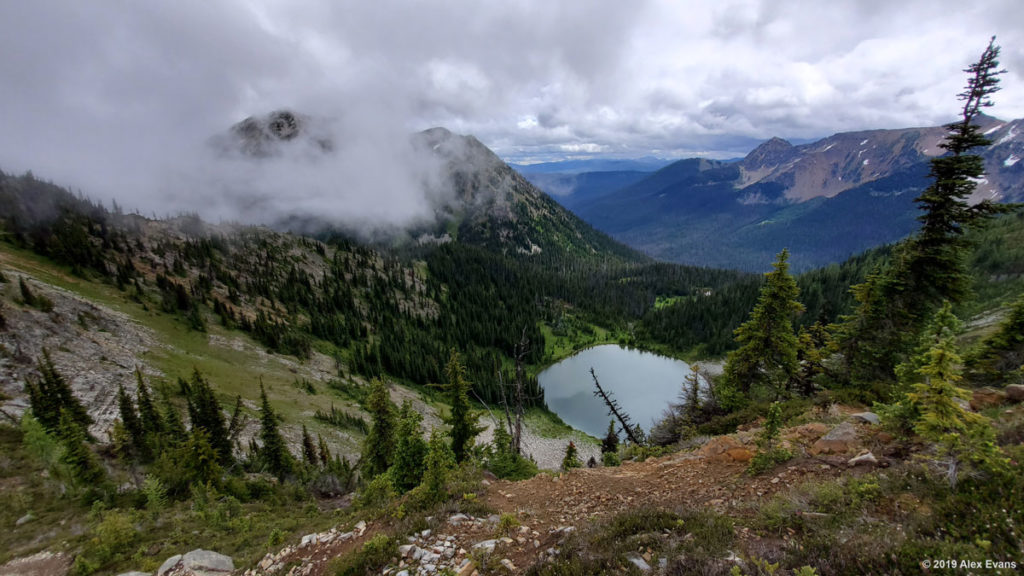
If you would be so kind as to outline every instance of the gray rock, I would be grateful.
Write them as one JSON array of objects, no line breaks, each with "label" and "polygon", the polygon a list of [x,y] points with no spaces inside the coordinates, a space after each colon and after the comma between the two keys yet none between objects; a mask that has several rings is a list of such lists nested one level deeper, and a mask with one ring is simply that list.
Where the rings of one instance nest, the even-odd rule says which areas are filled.
[{"label": "gray rock", "polygon": [[1010,401],[1017,402],[1024,402],[1024,385],[1016,384],[1006,385],[1005,390],[1006,396]]},{"label": "gray rock", "polygon": [[186,576],[215,576],[227,574],[234,571],[233,560],[229,557],[215,552],[198,549],[183,555],[176,555],[169,558],[163,563],[157,572],[157,576],[163,576],[167,574]]},{"label": "gray rock", "polygon": [[859,421],[864,422],[874,425],[879,424],[880,420],[878,415],[872,412],[864,412],[860,413],[851,414],[850,418],[855,421]]},{"label": "gray rock", "polygon": [[160,567],[157,571],[156,576],[163,576],[177,565],[182,559],[182,555],[178,554],[180,555],[175,555],[167,559]]},{"label": "gray rock", "polygon": [[475,550],[484,550],[487,552],[493,552],[494,549],[498,541],[494,539],[486,540],[476,543],[471,547]]},{"label": "gray rock", "polygon": [[652,568],[642,557],[635,553],[633,553],[627,557],[629,561],[642,571],[645,572],[649,572]]},{"label": "gray rock", "polygon": [[146,572],[133,571],[131,572],[124,573],[117,575],[120,576],[152,576],[152,573]]},{"label": "gray rock", "polygon": [[17,526],[21,526],[35,519],[35,517],[30,511],[23,516],[18,519],[15,524]]}]

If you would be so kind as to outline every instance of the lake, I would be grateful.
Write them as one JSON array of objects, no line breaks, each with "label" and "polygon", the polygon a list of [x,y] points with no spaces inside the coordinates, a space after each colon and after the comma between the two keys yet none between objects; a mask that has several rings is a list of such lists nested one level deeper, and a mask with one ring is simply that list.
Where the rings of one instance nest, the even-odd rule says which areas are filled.
[{"label": "lake", "polygon": [[616,399],[635,425],[640,424],[648,433],[654,420],[659,419],[669,402],[677,402],[685,377],[691,373],[690,367],[686,362],[639,350],[623,348],[617,345],[601,345],[584,350],[546,369],[538,375],[539,384],[543,387],[548,407],[573,427],[600,438],[605,436],[611,417],[603,401],[594,395],[595,387],[589,370],[593,367],[602,387]]}]

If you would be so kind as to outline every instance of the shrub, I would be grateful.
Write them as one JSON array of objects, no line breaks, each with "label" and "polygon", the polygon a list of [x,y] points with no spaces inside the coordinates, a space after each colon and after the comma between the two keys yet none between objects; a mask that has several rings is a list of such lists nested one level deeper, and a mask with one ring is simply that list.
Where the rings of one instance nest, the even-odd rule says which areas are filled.
[{"label": "shrub", "polygon": [[577,449],[574,443],[571,440],[567,446],[561,466],[562,470],[568,470],[574,468],[580,468],[582,464],[579,459]]},{"label": "shrub", "polygon": [[602,454],[602,463],[604,466],[613,467],[619,466],[621,464],[621,460],[618,454],[614,452],[606,452]]}]

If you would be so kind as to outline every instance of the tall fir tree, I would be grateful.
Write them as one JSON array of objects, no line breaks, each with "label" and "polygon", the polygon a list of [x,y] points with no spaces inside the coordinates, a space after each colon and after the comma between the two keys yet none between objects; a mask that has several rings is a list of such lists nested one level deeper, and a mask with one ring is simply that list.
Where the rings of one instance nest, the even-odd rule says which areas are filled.
[{"label": "tall fir tree", "polygon": [[725,404],[739,405],[753,391],[766,391],[774,398],[778,398],[787,392],[795,381],[799,367],[797,355],[798,343],[793,327],[793,319],[805,309],[798,301],[799,289],[794,279],[788,272],[788,250],[783,249],[778,255],[772,272],[766,273],[766,280],[750,318],[735,331],[735,340],[740,345],[738,349],[729,354],[724,374],[726,386],[742,394],[734,394]]},{"label": "tall fir tree", "polygon": [[948,133],[941,146],[949,153],[932,159],[930,173],[933,183],[915,200],[921,209],[921,228],[917,235],[898,246],[891,262],[886,268],[877,270],[853,290],[857,305],[853,314],[843,319],[837,335],[838,347],[843,356],[850,385],[886,391],[896,379],[895,367],[907,357],[930,317],[943,301],[959,303],[968,295],[970,280],[966,268],[964,230],[979,225],[1001,209],[987,200],[971,206],[969,199],[984,171],[983,158],[969,153],[973,148],[991,144],[974,122],[985,108],[992,105],[990,96],[999,89],[998,49],[993,38],[979,60],[964,70],[970,74],[965,91],[957,96],[963,103],[960,120],[946,126]]},{"label": "tall fir tree", "polygon": [[260,459],[267,471],[283,481],[294,469],[294,462],[285,442],[278,429],[278,418],[271,406],[262,382],[260,386],[261,394],[261,408],[260,419],[261,425],[259,435],[262,444],[259,451]]},{"label": "tall fir tree", "polygon": [[303,424],[302,431],[302,450],[303,458],[306,464],[312,467],[317,467],[319,460],[316,448],[305,424]]},{"label": "tall fir tree", "polygon": [[456,466],[456,457],[440,432],[435,429],[431,434],[428,444],[428,450],[424,460],[424,473],[421,485],[426,499],[431,502],[441,502],[448,497],[447,485],[451,470]]},{"label": "tall fir tree", "polygon": [[133,403],[123,384],[119,382],[117,395],[120,420],[130,439],[131,453],[140,460],[146,461],[150,459],[151,453],[142,425]]},{"label": "tall fir tree", "polygon": [[452,348],[449,360],[446,365],[445,372],[448,381],[446,389],[451,410],[450,416],[446,419],[446,423],[450,425],[451,447],[457,462],[462,462],[466,459],[475,437],[484,429],[478,425],[478,415],[474,414],[469,398],[469,393],[471,385],[466,378],[466,371],[456,351]]},{"label": "tall fir tree", "polygon": [[80,427],[88,438],[88,428],[93,422],[83,404],[73,395],[70,385],[66,379],[56,368],[48,351],[44,348],[42,358],[37,360],[37,368],[41,375],[39,379],[29,377],[25,386],[35,418],[50,432],[57,432],[61,425],[62,412],[67,412],[69,418]]},{"label": "tall fir tree", "polygon": [[421,428],[422,415],[416,412],[410,400],[405,400],[400,410],[397,425],[396,443],[394,459],[390,471],[394,487],[402,492],[410,490],[420,484],[423,474],[424,460],[428,447]]},{"label": "tall fir tree", "polygon": [[76,420],[71,410],[62,407],[60,413],[57,434],[64,449],[60,460],[69,467],[76,481],[80,482],[84,486],[97,486],[107,477],[95,454],[86,445],[86,436],[80,422]]},{"label": "tall fir tree", "polygon": [[927,351],[916,363],[919,367],[916,371],[921,380],[912,386],[912,391],[906,396],[916,416],[913,430],[923,438],[937,444],[946,464],[946,475],[951,487],[955,487],[964,464],[972,465],[983,471],[992,471],[1002,469],[1006,461],[995,442],[995,431],[989,419],[982,415],[966,410],[959,401],[967,401],[971,396],[969,391],[959,386],[961,379],[961,358],[956,352],[952,335],[941,335],[938,342]]},{"label": "tall fir tree", "polygon": [[195,369],[187,388],[189,392],[188,399],[189,415],[193,428],[201,428],[206,431],[208,441],[218,456],[218,462],[224,466],[230,466],[234,461],[233,451],[223,413],[210,384],[198,371]]},{"label": "tall fir tree", "polygon": [[946,126],[948,133],[941,147],[950,153],[930,160],[930,176],[934,182],[915,200],[923,212],[918,219],[922,224],[919,232],[912,241],[914,257],[909,270],[917,297],[933,309],[945,299],[957,304],[969,294],[970,279],[966,269],[963,235],[966,228],[985,220],[998,211],[996,205],[987,200],[972,205],[969,200],[984,172],[984,161],[981,156],[969,152],[975,148],[992,144],[975,122],[984,108],[993,106],[990,96],[999,90],[999,63],[1000,47],[996,46],[994,36],[979,59],[963,71],[970,74],[965,90],[957,96],[963,103],[960,120]]},{"label": "tall fir tree", "polygon": [[371,388],[366,400],[366,408],[371,417],[371,428],[364,441],[362,457],[362,470],[365,478],[370,479],[387,471],[392,462],[395,443],[395,407],[390,398],[387,385],[379,378],[372,381]]},{"label": "tall fir tree", "polygon": [[135,375],[137,383],[136,397],[140,422],[144,433],[148,436],[147,440],[151,442],[164,432],[164,422],[153,400],[149,389],[144,380],[141,369],[136,368]]}]

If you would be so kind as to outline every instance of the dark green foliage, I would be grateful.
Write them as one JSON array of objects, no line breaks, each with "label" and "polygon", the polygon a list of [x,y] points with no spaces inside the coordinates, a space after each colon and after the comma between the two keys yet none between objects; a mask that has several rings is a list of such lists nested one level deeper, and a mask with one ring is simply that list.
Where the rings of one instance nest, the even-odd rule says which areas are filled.
[{"label": "dark green foliage", "polygon": [[[180,445],[188,440],[188,433],[182,421],[180,414],[171,402],[169,397],[165,392],[161,392],[163,410],[159,420],[162,422],[162,439],[167,445],[172,447]],[[145,419],[142,424],[145,426]]]},{"label": "dark green foliage", "polygon": [[868,281],[854,288],[858,305],[854,314],[845,320],[839,335],[839,347],[845,358],[849,382],[860,387],[886,386],[894,382],[894,369],[910,351],[932,313],[946,300],[958,305],[969,295],[970,281],[966,266],[966,243],[963,235],[968,228],[979,226],[999,210],[989,201],[973,205],[967,201],[983,173],[984,165],[980,156],[968,154],[973,148],[990,144],[974,122],[984,107],[992,106],[988,97],[998,89],[998,49],[993,39],[979,60],[964,71],[971,73],[966,90],[957,97],[964,102],[960,121],[945,126],[949,132],[941,146],[950,153],[932,159],[930,176],[934,182],[916,200],[922,211],[920,232],[900,246],[891,264],[869,276]]},{"label": "dark green foliage", "polygon": [[391,465],[395,447],[396,409],[390,398],[387,385],[381,379],[375,379],[371,384],[371,389],[366,402],[366,408],[371,417],[371,428],[364,441],[361,464],[364,477],[370,479],[385,472]]},{"label": "dark green foliage", "polygon": [[923,213],[919,218],[922,223],[921,230],[913,240],[915,257],[910,266],[911,278],[920,298],[928,302],[961,301],[969,294],[969,280],[964,261],[962,236],[966,227],[975,225],[992,215],[997,210],[989,200],[973,205],[967,201],[984,173],[984,162],[980,156],[967,153],[973,149],[991,144],[974,122],[983,108],[993,106],[989,96],[999,90],[999,47],[994,45],[994,37],[978,60],[964,71],[970,74],[966,90],[957,96],[963,103],[961,120],[946,126],[949,133],[940,146],[951,153],[931,159],[932,185],[916,199]]},{"label": "dark green foliage", "polygon": [[[766,282],[749,320],[736,330],[736,341],[741,347],[730,354],[727,360],[724,377],[726,384],[746,397],[750,392],[765,394],[778,399],[792,388],[798,373],[798,341],[793,329],[793,318],[805,309],[797,300],[799,290],[793,278],[788,273],[788,251],[783,250],[774,264],[774,270],[766,275]],[[742,404],[743,399],[735,395],[726,406]]]},{"label": "dark green foliage", "polygon": [[19,277],[19,286],[22,302],[26,305],[37,309],[44,312],[51,312],[54,306],[53,302],[44,296],[36,295],[31,289],[23,277]]},{"label": "dark green foliage", "polygon": [[168,453],[172,456],[168,464],[181,472],[181,479],[186,487],[197,484],[204,485],[218,486],[223,473],[220,464],[220,457],[210,440],[208,432],[202,428],[194,428],[190,433],[188,442],[176,450]]},{"label": "dark green foliage", "polygon": [[303,459],[307,465],[315,467],[318,464],[319,460],[316,448],[305,424],[303,424],[302,431],[302,449]]},{"label": "dark green foliage", "polygon": [[414,408],[410,400],[405,400],[399,412],[396,433],[396,442],[393,463],[389,471],[395,488],[400,492],[405,492],[419,485],[422,479],[424,467],[424,461],[428,447],[421,428],[422,417]]},{"label": "dark green foliage", "polygon": [[494,437],[486,458],[485,467],[499,478],[515,481],[531,478],[538,473],[538,466],[532,461],[515,452],[512,443],[512,437],[504,427],[499,426],[494,428]]},{"label": "dark green foliage", "polygon": [[424,462],[424,471],[422,483],[418,490],[422,490],[422,497],[429,503],[443,502],[448,496],[447,485],[451,472],[457,465],[454,453],[440,432],[433,430],[428,445],[428,449]]},{"label": "dark green foliage", "polygon": [[48,351],[44,348],[42,358],[37,360],[37,368],[41,378],[28,377],[25,386],[34,416],[49,432],[56,433],[61,426],[60,422],[65,412],[77,424],[86,435],[88,427],[94,422],[82,404],[73,394],[69,383],[56,369]]},{"label": "dark green foliage", "polygon": [[329,412],[318,410],[314,413],[314,418],[339,428],[355,431],[365,435],[369,432],[370,426],[362,416],[353,415],[343,410],[338,409],[332,404]]},{"label": "dark green foliage", "polygon": [[192,429],[203,429],[206,434],[206,439],[217,454],[218,462],[224,466],[230,466],[234,461],[233,450],[222,410],[208,381],[200,374],[198,370],[194,370],[192,377],[184,386],[187,391],[188,408]]},{"label": "dark green foliage", "polygon": [[136,398],[138,406],[138,412],[141,426],[147,438],[147,442],[153,442],[156,438],[164,433],[166,428],[164,421],[154,403],[149,389],[142,376],[141,369],[137,368],[135,372],[137,385]]},{"label": "dark green foliage", "polygon": [[[278,428],[278,418],[271,406],[262,383],[260,384],[261,396],[260,430],[259,435],[262,444],[259,451],[259,459],[265,469],[281,481],[294,471],[294,461]],[[304,440],[308,438],[308,433],[304,433]]]},{"label": "dark green foliage", "polygon": [[151,458],[151,454],[147,440],[138,414],[130,397],[124,388],[123,384],[119,383],[117,396],[118,400],[119,413],[121,422],[130,438],[132,454],[141,460],[147,460]]},{"label": "dark green foliage", "polygon": [[601,451],[603,453],[612,453],[617,452],[619,443],[618,435],[615,429],[615,423],[612,419],[609,424],[608,430],[606,435],[602,442]]},{"label": "dark green foliage", "polygon": [[75,418],[71,411],[61,408],[59,423],[56,433],[64,449],[60,460],[71,469],[74,479],[85,487],[95,488],[105,480],[106,474],[95,455],[86,444],[86,435],[80,423]]},{"label": "dark green foliage", "polygon": [[466,380],[465,369],[460,360],[458,353],[453,349],[445,369],[447,380],[446,390],[448,395],[448,402],[451,407],[450,415],[445,422],[450,425],[451,447],[457,462],[464,461],[473,445],[473,440],[483,429],[478,423],[478,415],[473,413],[468,394],[471,387],[470,383]]},{"label": "dark green foliage", "polygon": [[567,446],[561,465],[561,470],[568,470],[574,468],[578,468],[582,466],[582,464],[578,456],[578,451],[573,441],[570,441]]},{"label": "dark green foliage", "polygon": [[1024,294],[1022,294],[1013,305],[1009,315],[1000,326],[997,332],[983,341],[977,350],[968,357],[967,362],[971,377],[992,384],[1004,384],[1019,383],[1024,376],[1024,324]]},{"label": "dark green foliage", "polygon": [[782,412],[781,405],[777,402],[773,402],[769,407],[763,427],[757,438],[758,451],[751,460],[747,470],[749,474],[754,475],[767,471],[776,465],[792,458],[792,454],[786,449],[776,446],[782,424]]},{"label": "dark green foliage", "polygon": [[375,535],[363,544],[362,548],[358,550],[341,557],[334,567],[336,576],[367,576],[373,574],[379,574],[382,568],[386,566],[397,553],[398,541],[382,533]]},{"label": "dark green foliage", "polygon": [[[956,352],[952,333],[939,332],[936,343],[914,362],[919,381],[913,384],[906,398],[912,413],[917,415],[913,430],[926,440],[938,444],[941,456],[945,459],[947,479],[952,487],[956,487],[962,467],[973,467],[987,472],[1004,469],[1007,463],[995,442],[995,432],[988,418],[964,408],[956,400],[970,400],[970,392],[960,387],[961,373],[961,359]],[[941,311],[939,315],[950,315],[948,302]],[[946,322],[936,322],[940,326]]]}]

